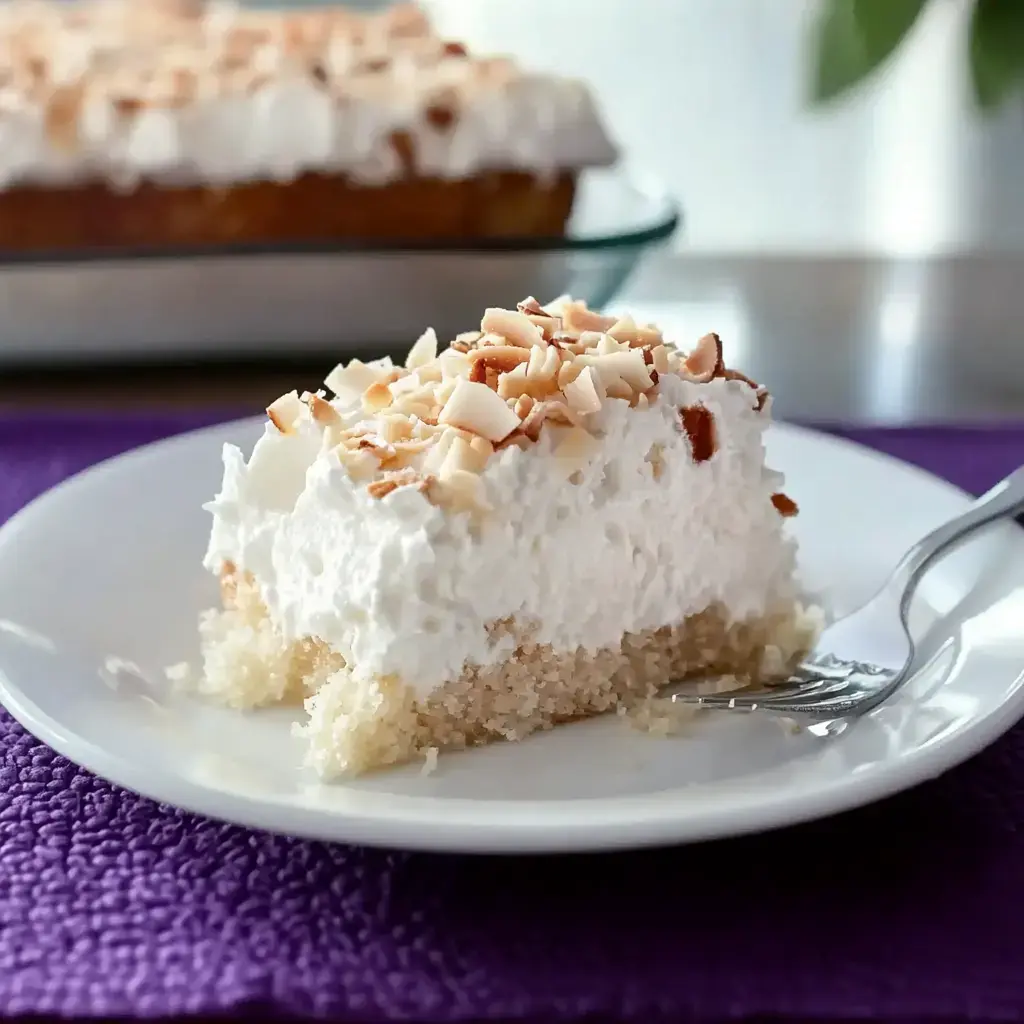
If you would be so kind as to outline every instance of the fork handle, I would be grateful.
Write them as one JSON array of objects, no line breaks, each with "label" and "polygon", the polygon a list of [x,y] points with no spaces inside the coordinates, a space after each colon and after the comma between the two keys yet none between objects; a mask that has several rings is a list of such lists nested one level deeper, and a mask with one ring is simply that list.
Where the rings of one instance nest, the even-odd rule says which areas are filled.
[{"label": "fork handle", "polygon": [[960,545],[980,529],[998,520],[1021,512],[1024,507],[1024,465],[998,483],[980,498],[963,514],[931,532],[919,541],[904,555],[892,576],[892,581],[899,581],[902,590],[901,611],[905,617],[910,602],[921,578],[934,562]]}]

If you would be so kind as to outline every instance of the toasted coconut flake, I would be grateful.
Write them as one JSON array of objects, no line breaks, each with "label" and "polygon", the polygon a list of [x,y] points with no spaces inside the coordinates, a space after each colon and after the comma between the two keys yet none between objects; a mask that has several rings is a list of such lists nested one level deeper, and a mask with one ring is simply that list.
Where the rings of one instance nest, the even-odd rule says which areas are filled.
[{"label": "toasted coconut flake", "polygon": [[393,443],[411,437],[413,426],[411,419],[405,415],[385,414],[379,417],[378,433],[388,442]]},{"label": "toasted coconut flake", "polygon": [[595,376],[591,367],[585,366],[576,378],[565,385],[562,389],[570,408],[576,413],[586,415],[600,411],[602,404],[602,394],[604,389],[599,380],[595,380]]},{"label": "toasted coconut flake", "polygon": [[424,438],[409,438],[395,441],[390,444],[396,453],[412,455],[423,452],[431,448],[434,443],[433,437],[428,437]]},{"label": "toasted coconut flake", "polygon": [[549,347],[545,352],[545,356],[544,363],[539,374],[540,379],[547,381],[554,381],[561,366],[562,360],[561,354],[557,348]]},{"label": "toasted coconut flake", "polygon": [[547,416],[547,403],[539,403],[533,407],[528,415],[523,421],[520,427],[520,431],[528,438],[532,441],[536,442],[539,438],[541,429]]},{"label": "toasted coconut flake", "polygon": [[448,428],[434,423],[427,423],[418,418],[411,418],[412,428],[412,436],[416,439],[439,437]]},{"label": "toasted coconut flake", "polygon": [[485,438],[481,437],[477,435],[472,437],[469,442],[471,448],[486,458],[489,458],[493,453],[495,449],[493,444]]},{"label": "toasted coconut flake", "polygon": [[431,400],[419,393],[399,396],[386,411],[390,413],[401,415],[412,421],[416,418],[424,418],[429,411]]},{"label": "toasted coconut flake", "polygon": [[382,499],[400,486],[397,480],[393,478],[387,478],[374,481],[368,485],[367,490],[371,498],[378,499]]},{"label": "toasted coconut flake", "polygon": [[542,338],[546,343],[550,343],[552,339],[561,328],[561,322],[560,318],[543,315],[531,314],[527,314],[528,318],[536,327],[540,329]]},{"label": "toasted coconut flake", "polygon": [[583,301],[572,301],[565,304],[561,313],[562,329],[568,333],[578,336],[585,331],[605,333],[617,322],[617,318],[612,316],[604,316],[588,309]]},{"label": "toasted coconut flake", "polygon": [[413,372],[408,373],[397,380],[387,385],[394,399],[398,400],[403,397],[422,390],[425,384],[420,375],[422,371],[418,370]]},{"label": "toasted coconut flake", "polygon": [[522,392],[517,390],[515,394],[505,393],[505,389],[520,385],[524,388],[527,386],[527,366],[521,364],[500,375],[499,389],[499,393],[503,398],[516,397]]},{"label": "toasted coconut flake", "polygon": [[433,328],[428,328],[412,346],[405,361],[405,366],[409,369],[416,369],[425,366],[437,357],[438,347],[438,341],[437,336]]},{"label": "toasted coconut flake", "polygon": [[526,375],[528,379],[534,379],[538,377],[543,366],[546,350],[538,346],[534,346],[530,351],[528,363],[526,369]]},{"label": "toasted coconut flake", "polygon": [[566,386],[577,378],[586,367],[582,361],[574,360],[570,358],[562,362],[557,377],[557,385],[560,389],[564,390]]},{"label": "toasted coconut flake", "polygon": [[649,367],[645,363],[642,351],[633,348],[627,350],[600,355],[579,357],[587,364],[595,367],[609,394],[612,394],[611,387],[617,381],[622,381],[633,391],[646,391],[653,383]]},{"label": "toasted coconut flake", "polygon": [[693,462],[698,463],[710,460],[717,449],[716,425],[713,414],[702,403],[680,409],[680,417],[683,428],[689,439]]},{"label": "toasted coconut flake", "polygon": [[324,383],[342,400],[353,402],[360,400],[364,392],[374,384],[388,376],[394,368],[389,361],[380,360],[369,363],[364,363],[357,359],[353,359],[347,364],[339,364],[327,376]]},{"label": "toasted coconut flake", "polygon": [[532,359],[534,351],[542,354],[544,350],[537,348],[526,349],[522,347],[504,345],[477,349],[470,353],[469,358],[471,368],[470,380],[484,381],[485,369],[490,369],[499,374],[511,371],[521,364]]},{"label": "toasted coconut flake", "polygon": [[442,480],[450,478],[454,474],[460,472],[480,472],[486,464],[490,453],[473,447],[472,443],[467,441],[462,437],[456,436],[453,440],[440,467],[439,475]]},{"label": "toasted coconut flake", "polygon": [[509,343],[502,334],[495,332],[488,332],[482,334],[477,344],[477,348],[488,347],[500,347],[507,346]]},{"label": "toasted coconut flake", "polygon": [[796,516],[799,512],[798,504],[784,493],[778,492],[771,495],[771,500],[772,504],[782,517],[787,518]]},{"label": "toasted coconut flake", "polygon": [[395,456],[395,448],[383,438],[377,434],[367,434],[357,440],[356,448],[369,451],[376,456],[380,461]]},{"label": "toasted coconut flake", "polygon": [[595,349],[606,341],[612,346],[611,350],[617,350],[618,344],[612,339],[607,339],[605,334],[599,331],[583,331],[578,337],[577,342],[586,349]]},{"label": "toasted coconut flake", "polygon": [[550,400],[536,403],[520,427],[521,432],[532,441],[538,441],[543,423],[548,420],[560,425],[583,426],[583,421],[562,402]]},{"label": "toasted coconut flake", "polygon": [[281,396],[269,405],[266,411],[269,418],[278,431],[284,434],[293,434],[297,423],[304,411],[304,406],[295,390]]},{"label": "toasted coconut flake", "polygon": [[738,371],[730,369],[723,369],[721,374],[726,380],[735,381],[739,381],[746,384],[752,389],[756,390],[760,387],[755,381]]},{"label": "toasted coconut flake", "polygon": [[495,451],[500,451],[512,447],[516,447],[521,450],[526,451],[530,449],[534,443],[531,439],[524,434],[521,429],[517,429],[501,442],[495,445]]},{"label": "toasted coconut flake", "polygon": [[541,330],[531,322],[525,314],[519,312],[497,308],[487,308],[481,322],[481,328],[484,332],[498,334],[510,345],[528,348],[544,342]]},{"label": "toasted coconut flake", "polygon": [[524,419],[529,413],[535,403],[534,397],[527,395],[522,395],[515,399],[509,399],[508,401],[513,403],[512,408],[520,420]]},{"label": "toasted coconut flake", "polygon": [[655,346],[649,350],[651,358],[650,363],[659,374],[665,374],[670,372],[669,349],[663,344]]},{"label": "toasted coconut flake", "polygon": [[729,369],[723,369],[722,375],[725,379],[739,381],[748,385],[755,392],[755,402],[754,409],[759,412],[762,411],[770,396],[767,390],[745,375],[737,371]]},{"label": "toasted coconut flake", "polygon": [[446,380],[433,390],[433,400],[435,404],[442,406],[446,403],[457,385],[458,378]]},{"label": "toasted coconut flake", "polygon": [[692,380],[703,383],[722,373],[724,369],[722,353],[722,343],[720,337],[714,333],[709,333],[701,338],[693,352],[684,360],[683,367],[686,375]]},{"label": "toasted coconut flake", "polygon": [[515,399],[527,393],[536,399],[542,398],[555,393],[557,389],[554,382],[550,380],[530,380],[527,376],[527,364],[521,364],[510,371],[499,375],[497,383],[497,393],[503,400]]},{"label": "toasted coconut flake", "polygon": [[389,386],[382,381],[378,380],[367,388],[362,397],[363,408],[368,411],[379,412],[392,404],[393,396]]},{"label": "toasted coconut flake", "polygon": [[627,314],[614,322],[606,331],[607,335],[617,341],[622,341],[630,343],[636,339],[638,328],[636,323],[631,315]]},{"label": "toasted coconut flake", "polygon": [[517,303],[517,310],[522,313],[527,315],[532,314],[546,316],[547,312],[534,296],[530,296],[525,299]]},{"label": "toasted coconut flake", "polygon": [[540,329],[544,340],[549,341],[561,328],[561,317],[546,312],[536,299],[531,296],[517,304],[518,311],[526,315],[531,322]]},{"label": "toasted coconut flake", "polygon": [[349,449],[343,445],[338,445],[333,449],[342,464],[351,478],[356,481],[371,479],[379,470],[379,461],[370,451]]},{"label": "toasted coconut flake", "polygon": [[432,402],[410,402],[403,405],[403,411],[409,416],[427,424],[436,424],[437,418],[434,412],[435,408]]},{"label": "toasted coconut flake", "polygon": [[658,345],[662,342],[662,335],[661,331],[653,327],[637,325],[631,316],[627,315],[618,320],[606,333],[617,341],[627,343],[632,347],[652,347]]},{"label": "toasted coconut flake", "polygon": [[440,368],[442,380],[445,380],[468,376],[471,365],[469,357],[473,350],[466,354],[450,348],[440,354],[438,358],[438,364]]},{"label": "toasted coconut flake", "polygon": [[610,334],[600,335],[598,341],[594,346],[595,352],[599,354],[607,354],[630,351],[631,346],[626,342],[621,342],[614,339]]},{"label": "toasted coconut flake", "polygon": [[425,479],[413,470],[408,469],[389,474],[382,478],[374,481],[368,485],[367,490],[371,498],[380,500],[399,488],[416,485],[422,490],[426,484]]},{"label": "toasted coconut flake", "polygon": [[306,396],[305,403],[309,408],[312,419],[320,425],[326,427],[341,423],[342,418],[333,406],[318,393]]},{"label": "toasted coconut flake", "polygon": [[633,390],[628,383],[620,379],[617,379],[606,385],[606,397],[632,402],[634,394]]},{"label": "toasted coconut flake", "polygon": [[424,470],[431,473],[437,473],[444,462],[449,449],[459,435],[458,431],[451,427],[441,427],[441,432],[433,437],[431,445],[424,458],[423,465]]},{"label": "toasted coconut flake", "polygon": [[499,442],[520,424],[515,414],[497,394],[485,385],[460,378],[439,416],[439,422],[460,427],[485,438],[493,443]]}]

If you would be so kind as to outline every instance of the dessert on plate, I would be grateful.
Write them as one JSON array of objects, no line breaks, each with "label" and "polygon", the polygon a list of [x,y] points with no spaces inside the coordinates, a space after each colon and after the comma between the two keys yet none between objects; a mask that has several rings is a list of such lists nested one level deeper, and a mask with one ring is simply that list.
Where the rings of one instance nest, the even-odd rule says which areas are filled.
[{"label": "dessert on plate", "polygon": [[371,15],[341,7],[277,10],[183,0],[7,0],[0,9],[0,249],[17,251],[105,246],[149,247],[359,241],[443,241],[515,237],[553,237],[563,234],[581,169],[613,163],[616,155],[585,85],[563,77],[528,72],[506,57],[472,57],[460,43],[440,36],[419,8],[405,4]]},{"label": "dessert on plate", "polygon": [[324,777],[349,774],[494,739],[517,740],[536,730],[640,702],[669,680],[697,674],[727,674],[753,681],[784,674],[813,642],[814,625],[802,608],[794,579],[795,545],[783,527],[796,510],[779,474],[766,468],[763,441],[772,403],[765,389],[725,365],[719,336],[710,333],[686,353],[665,340],[658,328],[599,314],[566,297],[542,306],[531,297],[512,309],[487,309],[477,329],[441,348],[432,330],[422,334],[402,366],[385,359],[337,366],[317,393],[288,393],[271,404],[264,432],[248,459],[228,444],[204,566],[220,577],[223,605],[201,618],[203,670],[196,684],[205,696],[238,709],[304,700],[307,761]]}]

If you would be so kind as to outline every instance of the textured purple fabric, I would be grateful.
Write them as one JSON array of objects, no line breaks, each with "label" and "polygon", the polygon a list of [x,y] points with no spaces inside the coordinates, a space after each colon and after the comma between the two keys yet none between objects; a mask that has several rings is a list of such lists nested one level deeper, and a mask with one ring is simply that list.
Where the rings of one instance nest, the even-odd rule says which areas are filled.
[{"label": "textured purple fabric", "polygon": [[[296,841],[217,824],[141,799],[79,770],[28,735],[0,711],[0,1015],[157,1017],[231,1015],[249,1011],[350,1020],[699,1020],[1018,1020],[1024,1018],[1024,731],[1020,728],[965,766],[884,804],[780,833],[688,848],[588,857],[506,859],[427,856]],[[56,481],[105,456],[203,421],[196,416],[0,418],[0,520]],[[925,429],[844,432],[979,492],[1024,459],[1024,428],[981,430]]]}]

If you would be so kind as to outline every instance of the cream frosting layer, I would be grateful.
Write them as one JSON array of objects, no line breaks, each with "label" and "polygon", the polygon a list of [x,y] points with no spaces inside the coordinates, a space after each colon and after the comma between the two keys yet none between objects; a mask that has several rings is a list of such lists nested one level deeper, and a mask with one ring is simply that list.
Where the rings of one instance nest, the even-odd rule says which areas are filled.
[{"label": "cream frosting layer", "polygon": [[[321,428],[309,418],[286,435],[269,423],[247,462],[239,448],[226,446],[222,489],[210,507],[214,522],[205,565],[216,573],[228,561],[256,578],[273,622],[287,639],[317,636],[342,653],[357,677],[398,676],[422,695],[458,676],[467,660],[487,666],[509,657],[508,646],[492,641],[487,624],[509,617],[535,626],[535,639],[559,652],[617,646],[623,634],[672,625],[717,603],[737,622],[794,602],[794,544],[786,537],[777,504],[782,477],[764,466],[763,434],[769,419],[766,402],[753,402],[750,382],[720,376],[704,382],[665,373],[643,408],[609,400],[587,420],[597,444],[585,459],[568,462],[558,452],[565,428],[548,424],[532,447],[496,450],[480,473],[486,516],[440,507],[411,485],[375,499],[323,445]],[[681,428],[680,410],[702,406],[714,421],[714,453],[695,462],[697,440]],[[334,400],[336,409],[351,409],[351,400]]]},{"label": "cream frosting layer", "polygon": [[259,179],[290,180],[307,171],[343,173],[364,183],[385,183],[413,169],[421,175],[458,179],[486,170],[524,170],[540,174],[610,163],[616,155],[587,89],[578,81],[526,72],[505,59],[477,60],[436,35],[416,8],[399,8],[383,15],[361,16],[341,9],[283,12],[252,11],[222,2],[202,7],[159,5],[138,0],[94,0],[81,2],[10,0],[0,6],[0,188],[26,182],[56,185],[103,178],[127,189],[143,178],[170,183],[227,184]]}]

